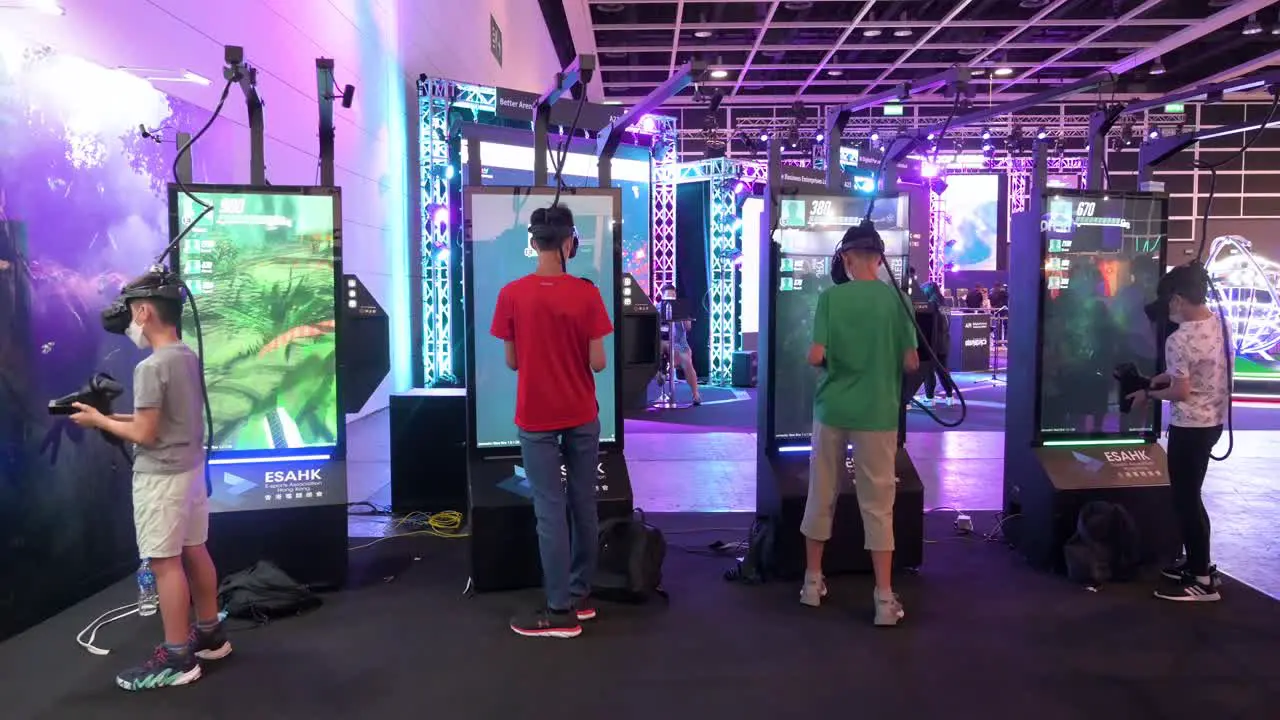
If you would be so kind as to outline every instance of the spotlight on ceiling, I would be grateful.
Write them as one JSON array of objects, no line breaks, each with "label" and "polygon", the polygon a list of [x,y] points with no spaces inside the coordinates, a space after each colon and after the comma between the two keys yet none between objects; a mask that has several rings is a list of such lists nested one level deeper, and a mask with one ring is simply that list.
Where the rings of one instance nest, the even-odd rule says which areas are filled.
[{"label": "spotlight on ceiling", "polygon": [[698,30],[693,33],[694,37],[701,39],[705,39],[709,38],[713,36],[713,32],[709,30]]},{"label": "spotlight on ceiling", "polygon": [[1008,76],[1013,74],[1013,69],[1008,67],[1001,67],[993,70],[993,75],[1001,77]]},{"label": "spotlight on ceiling", "polygon": [[1161,130],[1157,127],[1153,127],[1148,130],[1148,139],[1153,140],[1158,140],[1161,136]]},{"label": "spotlight on ceiling", "polygon": [[1148,71],[1149,75],[1156,76],[1165,74],[1166,69],[1162,62],[1162,58],[1157,57],[1151,66]]},{"label": "spotlight on ceiling", "polygon": [[1242,30],[1242,35],[1255,35],[1263,33],[1263,29],[1257,18],[1257,14],[1255,13],[1250,15]]},{"label": "spotlight on ceiling", "polygon": [[1038,129],[1036,135],[1036,139],[1042,141],[1047,139],[1049,135],[1048,129],[1042,127]]},{"label": "spotlight on ceiling", "polygon": [[880,29],[871,28],[863,31],[862,33],[863,37],[871,38],[878,37],[883,33]]},{"label": "spotlight on ceiling", "polygon": [[828,75],[832,77],[839,77],[844,74],[844,70],[835,69],[831,69],[827,71]]},{"label": "spotlight on ceiling", "polygon": [[726,79],[729,75],[729,71],[724,69],[715,69],[710,72],[710,77],[714,79]]},{"label": "spotlight on ceiling", "polygon": [[762,142],[768,142],[771,136],[767,133],[761,133],[758,139]]},{"label": "spotlight on ceiling", "polygon": [[991,139],[992,135],[991,131],[988,129],[983,129],[981,136],[981,140],[987,141]]},{"label": "spotlight on ceiling", "polygon": [[901,38],[910,37],[913,35],[913,31],[908,28],[900,28],[893,31],[893,36]]},{"label": "spotlight on ceiling", "polygon": [[873,129],[870,134],[869,139],[874,143],[878,143],[880,139],[880,135],[878,130]]}]

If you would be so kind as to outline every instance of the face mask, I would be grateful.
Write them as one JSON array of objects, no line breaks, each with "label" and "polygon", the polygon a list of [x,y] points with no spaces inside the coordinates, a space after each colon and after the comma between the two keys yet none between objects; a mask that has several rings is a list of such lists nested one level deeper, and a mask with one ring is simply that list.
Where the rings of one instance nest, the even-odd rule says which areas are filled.
[{"label": "face mask", "polygon": [[149,347],[149,342],[144,334],[141,326],[135,320],[126,330],[126,334],[135,344],[140,349],[145,349]]}]

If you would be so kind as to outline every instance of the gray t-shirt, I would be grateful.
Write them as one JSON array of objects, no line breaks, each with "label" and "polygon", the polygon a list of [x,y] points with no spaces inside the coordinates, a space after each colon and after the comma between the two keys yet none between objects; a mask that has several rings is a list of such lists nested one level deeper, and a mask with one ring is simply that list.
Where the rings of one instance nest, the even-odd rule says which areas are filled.
[{"label": "gray t-shirt", "polygon": [[134,410],[158,408],[160,413],[156,445],[149,447],[135,447],[134,472],[172,474],[190,471],[200,467],[205,459],[205,424],[199,358],[187,345],[180,342],[159,348],[137,365],[134,374]]}]

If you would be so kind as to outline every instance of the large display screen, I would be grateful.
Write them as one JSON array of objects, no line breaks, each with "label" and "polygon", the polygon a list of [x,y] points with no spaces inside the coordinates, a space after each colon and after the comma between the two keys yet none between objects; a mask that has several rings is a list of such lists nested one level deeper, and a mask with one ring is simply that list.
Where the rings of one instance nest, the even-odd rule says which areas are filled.
[{"label": "large display screen", "polygon": [[954,271],[995,271],[1000,269],[999,258],[1007,227],[1006,204],[1007,191],[1006,178],[1001,174],[953,174],[946,178],[947,188],[941,197],[945,204],[944,259]]},{"label": "large display screen", "polygon": [[[471,362],[473,374],[468,383],[474,394],[474,442],[478,448],[518,447],[518,432],[514,423],[518,375],[506,366],[504,343],[488,333],[501,287],[534,271],[536,253],[529,247],[529,217],[535,209],[549,207],[555,191],[544,188],[468,188],[465,211],[469,230],[468,251],[470,286],[468,294],[474,337]],[[592,281],[599,290],[615,328],[615,284],[618,271],[615,234],[621,200],[619,191],[593,189],[564,192],[558,201],[572,211],[581,244],[577,256],[566,264],[569,273]],[[600,416],[602,443],[617,441],[615,341],[606,340],[607,369],[594,377]]]},{"label": "large display screen", "polygon": [[1133,362],[1144,375],[1155,375],[1159,353],[1159,338],[1144,312],[1145,304],[1155,299],[1167,236],[1167,200],[1158,196],[1136,194],[1061,192],[1045,197],[1047,212],[1042,222],[1043,266],[1040,357],[1041,381],[1038,427],[1042,441],[1075,437],[1141,436],[1156,432],[1157,403],[1149,403],[1143,413],[1120,414],[1118,406],[1118,386],[1112,375],[1117,364]]},{"label": "large display screen", "polygon": [[[333,447],[338,443],[340,415],[337,400],[336,377],[335,297],[336,287],[335,232],[339,199],[336,190],[302,189],[196,188],[191,193],[213,208],[186,237],[178,250],[178,266],[195,296],[203,333],[204,368],[213,422],[213,448],[224,457],[295,455],[300,449]],[[183,228],[204,208],[171,186],[171,206]],[[194,327],[188,306],[184,326],[189,332]]]},{"label": "large display screen", "polygon": [[759,329],[759,283],[760,271],[761,243],[756,240],[761,237],[760,227],[764,208],[763,198],[749,197],[744,201],[741,213],[741,241],[742,255],[740,269],[741,280],[740,293],[741,302],[740,323],[740,330],[743,334],[757,333]]},{"label": "large display screen", "polygon": [[[651,221],[651,171],[647,148],[623,146],[612,162],[612,186],[622,191],[622,219],[623,223],[622,262],[623,272],[631,274],[650,297],[651,260],[650,255]],[[480,142],[483,184],[501,186],[530,186],[533,180],[533,148],[494,142]],[[567,187],[596,187],[598,174],[596,158],[586,154],[570,152],[566,156],[562,180]],[[549,173],[554,173],[554,163],[548,162]]]},{"label": "large display screen", "polygon": [[[778,283],[774,300],[773,407],[773,430],[775,439],[781,441],[807,441],[811,435],[814,396],[819,374],[807,361],[807,352],[812,342],[813,322],[818,296],[831,285],[830,266],[833,252],[849,227],[861,223],[867,209],[868,198],[830,196],[783,197],[779,202],[780,215],[775,239],[780,248]],[[901,259],[909,248],[908,205],[906,196],[877,199],[872,218],[886,245],[886,255]],[[892,284],[896,283],[882,267],[883,279]]]},{"label": "large display screen", "polygon": [[[1243,235],[1226,235],[1215,238],[1210,245],[1206,266],[1222,301],[1222,308],[1230,322],[1232,339],[1235,344],[1236,355],[1234,367],[1236,381],[1270,395],[1280,388],[1280,334],[1280,264],[1275,255]],[[1265,241],[1272,242],[1271,249],[1275,248],[1274,240],[1264,236]],[[1280,221],[1274,229],[1280,232]]]}]

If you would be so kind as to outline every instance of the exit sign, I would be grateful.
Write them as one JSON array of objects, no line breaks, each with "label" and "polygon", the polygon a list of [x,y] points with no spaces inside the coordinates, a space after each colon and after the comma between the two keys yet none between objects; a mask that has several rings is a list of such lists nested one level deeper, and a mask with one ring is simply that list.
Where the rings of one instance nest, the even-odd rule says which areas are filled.
[{"label": "exit sign", "polygon": [[1167,114],[1181,114],[1185,113],[1185,107],[1183,103],[1169,103],[1164,106],[1164,112]]},{"label": "exit sign", "polygon": [[904,109],[902,105],[896,104],[888,104],[883,106],[883,112],[884,116],[902,116],[904,113]]}]

